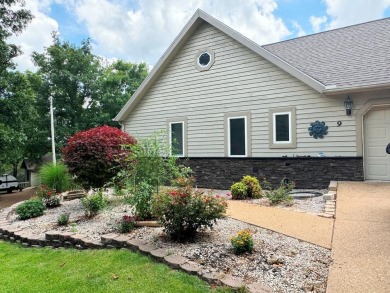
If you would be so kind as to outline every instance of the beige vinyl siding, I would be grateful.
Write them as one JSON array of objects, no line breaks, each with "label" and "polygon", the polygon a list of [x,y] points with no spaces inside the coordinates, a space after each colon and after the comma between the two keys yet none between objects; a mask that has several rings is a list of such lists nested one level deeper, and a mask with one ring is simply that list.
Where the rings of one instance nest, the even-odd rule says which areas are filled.
[{"label": "beige vinyl siding", "polygon": [[[187,156],[192,157],[223,157],[225,153],[224,144],[224,114],[238,112],[251,112],[251,129],[247,132],[251,139],[251,157],[272,157],[304,155],[317,156],[321,150],[327,156],[356,156],[355,118],[346,116],[342,97],[324,97],[308,86],[208,24],[203,24],[181,49],[155,83],[130,114],[124,124],[125,130],[137,137],[144,137],[156,130],[166,129],[166,120],[178,117],[187,117]],[[297,149],[269,149],[268,108],[292,107],[296,107]],[[200,72],[194,67],[194,57],[198,49],[210,47],[215,53],[215,62],[209,70]],[[329,128],[328,133],[324,139],[315,139],[309,136],[308,127],[316,120],[325,121]],[[365,101],[364,97],[353,101],[355,109]],[[337,127],[337,121],[342,121],[342,126]]]}]

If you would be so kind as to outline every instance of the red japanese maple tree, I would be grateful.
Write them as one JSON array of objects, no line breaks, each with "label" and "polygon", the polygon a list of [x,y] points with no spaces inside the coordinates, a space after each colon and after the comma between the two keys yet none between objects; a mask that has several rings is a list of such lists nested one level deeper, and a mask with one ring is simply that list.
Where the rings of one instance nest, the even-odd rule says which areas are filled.
[{"label": "red japanese maple tree", "polygon": [[136,139],[117,128],[111,127],[105,125],[84,131],[78,132],[68,139],[66,146],[62,150],[64,163],[67,165],[70,173],[76,176],[76,181],[81,184],[84,188],[99,188],[105,185],[111,179],[115,176],[120,169],[124,160],[129,154],[129,149],[122,146],[127,145],[131,145],[136,143]]}]

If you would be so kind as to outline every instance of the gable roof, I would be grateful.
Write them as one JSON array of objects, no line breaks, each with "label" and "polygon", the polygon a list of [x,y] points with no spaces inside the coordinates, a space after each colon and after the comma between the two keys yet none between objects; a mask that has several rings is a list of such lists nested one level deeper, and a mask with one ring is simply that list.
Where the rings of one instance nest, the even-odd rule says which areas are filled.
[{"label": "gable roof", "polygon": [[328,91],[351,91],[360,89],[384,86],[390,87],[390,18],[378,20],[306,36],[273,44],[262,46],[267,50],[313,78],[328,87]]},{"label": "gable roof", "polygon": [[123,122],[151,87],[195,30],[204,22],[208,23],[272,63],[282,69],[320,93],[331,94],[376,88],[390,88],[390,18],[380,20],[320,33],[268,45],[260,46],[244,36],[203,11],[198,9],[169,47],[137,90],[113,120]]},{"label": "gable roof", "polygon": [[277,66],[281,68],[319,92],[322,92],[326,87],[318,81],[288,63],[279,57],[270,52],[231,28],[211,16],[203,11],[198,9],[180,33],[169,47],[137,90],[113,120],[116,121],[124,121],[128,115],[135,107],[139,101],[150,88],[164,70],[175,55],[181,48],[192,34],[202,23],[206,22],[220,30],[238,42],[242,44]]}]

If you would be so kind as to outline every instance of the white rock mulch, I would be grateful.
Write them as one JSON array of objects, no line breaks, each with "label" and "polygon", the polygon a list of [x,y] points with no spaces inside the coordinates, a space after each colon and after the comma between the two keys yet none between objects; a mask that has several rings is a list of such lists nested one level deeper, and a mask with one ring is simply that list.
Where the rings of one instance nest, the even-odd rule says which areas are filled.
[{"label": "white rock mulch", "polygon": [[[212,230],[208,229],[202,233],[194,243],[181,244],[170,241],[161,228],[154,228],[146,227],[134,230],[128,236],[153,242],[156,246],[168,249],[173,253],[187,257],[203,265],[206,271],[222,274],[229,273],[235,276],[242,277],[248,282],[259,282],[272,287],[275,292],[303,292],[314,289],[318,292],[325,292],[328,270],[331,261],[330,250],[311,244],[274,232],[251,225],[232,219],[227,218],[218,221]],[[131,206],[121,204],[120,198],[111,197],[111,203],[109,207],[92,219],[86,219],[80,200],[65,202],[58,208],[46,210],[44,215],[40,217],[23,221],[18,220],[16,215],[11,213],[9,217],[12,226],[23,228],[33,234],[43,236],[45,232],[50,230],[69,231],[84,234],[95,240],[99,240],[102,234],[117,232],[118,223],[124,214],[132,214],[133,210]],[[229,238],[244,229],[249,229],[253,234],[255,249],[254,253],[237,256],[233,254]],[[66,226],[57,226],[57,218],[60,213],[69,213],[71,225]],[[269,265],[266,260],[272,254],[281,259],[283,264]],[[310,199],[310,211],[314,210],[315,203],[320,197]]]}]

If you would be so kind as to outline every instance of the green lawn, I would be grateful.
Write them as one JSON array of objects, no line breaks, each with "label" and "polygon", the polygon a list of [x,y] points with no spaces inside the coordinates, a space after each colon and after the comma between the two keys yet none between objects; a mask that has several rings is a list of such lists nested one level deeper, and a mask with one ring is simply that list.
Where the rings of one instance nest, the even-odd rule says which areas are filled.
[{"label": "green lawn", "polygon": [[[92,250],[80,251],[72,249],[24,248],[17,244],[12,244],[0,241],[0,292],[29,292],[95,292],[183,292],[187,293],[198,292],[213,292],[207,284],[194,276],[190,276],[180,271],[174,270],[163,264],[152,262],[150,258],[137,253],[124,250]],[[222,289],[215,292],[231,292]]]}]

